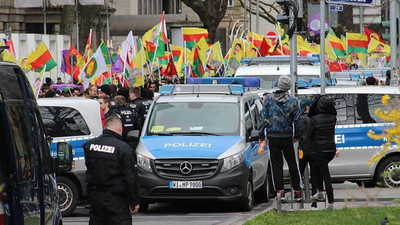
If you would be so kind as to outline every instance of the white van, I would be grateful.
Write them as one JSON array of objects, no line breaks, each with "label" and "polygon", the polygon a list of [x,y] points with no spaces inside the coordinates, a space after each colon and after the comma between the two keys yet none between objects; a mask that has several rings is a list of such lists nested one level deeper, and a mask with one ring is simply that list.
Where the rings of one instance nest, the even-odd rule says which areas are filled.
[{"label": "white van", "polygon": [[[235,77],[260,77],[260,88],[266,89],[273,88],[274,85],[278,80],[281,75],[290,75],[290,56],[272,56],[268,57],[248,58],[243,58],[241,61],[242,65],[238,68],[235,74]],[[298,79],[309,81],[314,78],[320,78],[320,67],[319,58],[311,57],[297,57],[297,69]],[[329,68],[326,64],[326,68],[325,77],[331,82]]]}]

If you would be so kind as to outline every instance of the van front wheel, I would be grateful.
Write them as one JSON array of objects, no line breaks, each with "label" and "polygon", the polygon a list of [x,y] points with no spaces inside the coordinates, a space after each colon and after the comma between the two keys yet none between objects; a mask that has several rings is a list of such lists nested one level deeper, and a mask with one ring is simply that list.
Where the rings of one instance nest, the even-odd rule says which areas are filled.
[{"label": "van front wheel", "polygon": [[57,185],[59,197],[59,204],[62,215],[66,217],[71,215],[74,211],[76,208],[78,201],[78,190],[75,184],[69,179],[65,177],[60,176],[58,177],[57,178]]},{"label": "van front wheel", "polygon": [[251,211],[253,207],[254,201],[254,195],[253,184],[251,176],[251,173],[248,179],[246,185],[243,189],[244,195],[245,193],[245,198],[241,203],[240,208],[244,211]]}]

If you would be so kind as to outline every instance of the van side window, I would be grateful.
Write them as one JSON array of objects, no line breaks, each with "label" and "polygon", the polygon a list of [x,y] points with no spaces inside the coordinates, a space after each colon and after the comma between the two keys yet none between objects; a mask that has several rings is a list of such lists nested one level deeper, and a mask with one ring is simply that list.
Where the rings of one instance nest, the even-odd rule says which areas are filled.
[{"label": "van side window", "polygon": [[[30,136],[30,131],[31,127],[28,126],[29,122],[27,116],[26,118],[27,113],[24,105],[20,104],[16,104],[10,105],[10,103],[7,107],[7,113],[11,128],[14,139],[14,144],[16,151],[17,170],[19,181],[27,181],[27,183],[21,183],[21,187],[24,191],[28,192],[29,186],[29,181],[35,180],[35,165],[33,149]],[[28,196],[24,196],[25,198]]]},{"label": "van side window", "polygon": [[381,99],[383,95],[381,94],[359,94],[354,97],[356,97],[357,119],[357,123],[383,123],[386,121],[383,121],[380,117],[375,114],[375,109],[379,108],[383,109],[384,107],[382,104]]},{"label": "van side window", "polygon": [[52,137],[77,136],[82,135],[90,135],[90,131],[86,122],[81,114],[76,109],[68,107],[46,107],[42,106],[44,107],[40,107],[40,112],[42,116],[43,122],[49,135]]},{"label": "van side window", "polygon": [[250,110],[248,104],[248,102],[245,102],[244,108],[245,106],[245,112],[244,116],[245,118],[245,122],[246,136],[249,136],[250,135],[253,128],[252,117],[251,119]]},{"label": "van side window", "polygon": [[355,123],[354,116],[354,107],[352,95],[348,94],[332,94],[331,96],[335,103],[335,107],[337,111],[337,123],[338,125],[347,124],[353,124]]}]

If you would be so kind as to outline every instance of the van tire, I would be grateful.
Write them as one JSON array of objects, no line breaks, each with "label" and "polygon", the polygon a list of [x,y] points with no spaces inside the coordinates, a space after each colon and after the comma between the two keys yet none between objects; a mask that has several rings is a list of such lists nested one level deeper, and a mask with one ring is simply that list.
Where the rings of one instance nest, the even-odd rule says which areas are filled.
[{"label": "van tire", "polygon": [[251,211],[253,207],[254,201],[254,192],[252,179],[250,174],[248,179],[246,185],[243,190],[245,199],[240,202],[240,209],[244,211]]},{"label": "van tire", "polygon": [[394,157],[389,157],[383,160],[378,169],[376,175],[375,173],[375,178],[379,185],[385,187],[395,188],[399,188],[400,186],[400,156],[392,156]]},{"label": "van tire", "polygon": [[269,200],[270,189],[269,182],[268,172],[266,172],[266,174],[265,179],[263,184],[255,193],[255,198],[258,202],[263,203],[267,203]]},{"label": "van tire", "polygon": [[66,217],[71,215],[74,211],[76,209],[79,197],[78,189],[77,188],[75,184],[69,179],[65,177],[61,176],[57,177],[57,185],[59,197],[60,211],[61,209],[62,216]]}]

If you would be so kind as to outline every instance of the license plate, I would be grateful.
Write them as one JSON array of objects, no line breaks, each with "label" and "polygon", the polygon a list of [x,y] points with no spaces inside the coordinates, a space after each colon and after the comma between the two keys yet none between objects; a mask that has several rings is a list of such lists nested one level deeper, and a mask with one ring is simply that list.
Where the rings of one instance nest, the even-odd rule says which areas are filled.
[{"label": "license plate", "polygon": [[170,181],[170,188],[173,189],[201,189],[202,187],[202,181]]}]

